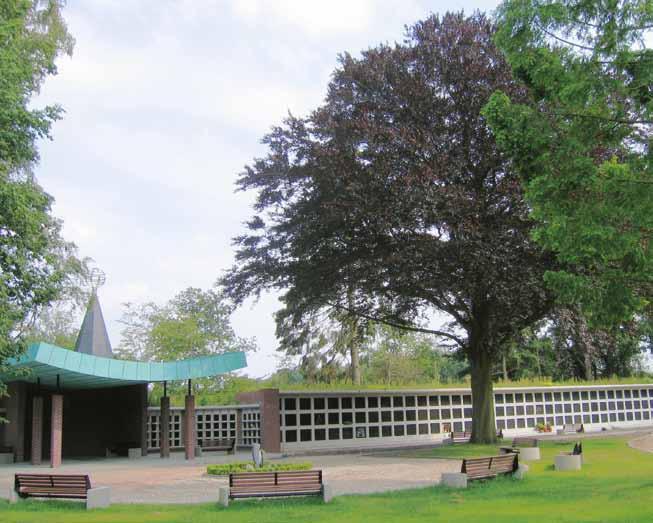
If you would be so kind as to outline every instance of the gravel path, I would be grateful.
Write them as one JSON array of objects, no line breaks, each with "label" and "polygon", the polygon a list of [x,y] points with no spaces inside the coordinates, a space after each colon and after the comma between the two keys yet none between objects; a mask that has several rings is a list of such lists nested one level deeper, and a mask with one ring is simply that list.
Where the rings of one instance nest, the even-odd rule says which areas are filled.
[{"label": "gravel path", "polygon": [[[154,455],[140,460],[118,459],[74,462],[69,460],[57,472],[90,474],[93,484],[100,486],[110,486],[112,490],[111,497],[113,503],[193,503],[217,501],[218,487],[227,484],[226,478],[209,477],[205,473],[207,463],[216,463],[247,459],[249,454],[234,456],[206,456],[190,464],[176,456],[164,461]],[[460,470],[460,460],[422,459],[411,459],[391,457],[370,457],[348,454],[274,460],[275,462],[312,461],[314,468],[323,469],[324,481],[332,485],[335,495],[371,493],[430,486],[439,483],[442,472]],[[51,471],[46,467],[34,467],[22,465],[0,466],[0,497],[7,497],[8,491],[13,485],[13,474],[19,472]]]}]

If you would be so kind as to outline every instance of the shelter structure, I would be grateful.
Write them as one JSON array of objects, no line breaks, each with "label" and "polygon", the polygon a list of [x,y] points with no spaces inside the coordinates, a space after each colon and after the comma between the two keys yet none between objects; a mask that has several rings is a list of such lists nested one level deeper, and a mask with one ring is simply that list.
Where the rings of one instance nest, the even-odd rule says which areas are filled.
[{"label": "shelter structure", "polygon": [[[8,383],[8,396],[0,399],[0,412],[9,422],[0,425],[0,447],[12,451],[16,462],[28,460],[36,466],[48,459],[51,467],[60,466],[62,459],[126,454],[129,449],[140,449],[143,456],[147,453],[148,385],[155,382],[163,383],[165,391],[167,382],[187,381],[189,391],[185,398],[184,433],[186,459],[192,459],[195,454],[195,400],[192,389],[192,379],[211,377],[247,367],[244,352],[233,352],[172,362],[151,362],[129,361],[114,358],[97,294],[94,289],[90,298],[74,351],[44,343],[33,343],[21,357],[11,361],[12,373],[0,377],[2,381]],[[170,399],[165,392],[160,403],[161,433],[160,455],[164,458],[170,455],[169,433]]]}]

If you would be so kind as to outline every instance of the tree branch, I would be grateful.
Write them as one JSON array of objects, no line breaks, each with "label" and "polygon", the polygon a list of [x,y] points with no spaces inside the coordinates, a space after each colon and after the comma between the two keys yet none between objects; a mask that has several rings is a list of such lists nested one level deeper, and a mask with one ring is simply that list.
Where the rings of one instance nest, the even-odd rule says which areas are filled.
[{"label": "tree branch", "polygon": [[363,313],[345,306],[333,303],[327,304],[335,308],[366,319],[407,331],[424,333],[444,337],[450,339],[458,344],[459,346],[464,348],[466,345],[463,339],[450,333],[442,331],[411,326],[392,321],[387,319]]}]

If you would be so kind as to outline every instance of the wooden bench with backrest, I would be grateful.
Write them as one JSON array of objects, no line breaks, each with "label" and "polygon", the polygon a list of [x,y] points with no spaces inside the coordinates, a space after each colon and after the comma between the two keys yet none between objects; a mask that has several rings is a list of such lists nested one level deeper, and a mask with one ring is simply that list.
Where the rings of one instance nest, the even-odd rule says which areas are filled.
[{"label": "wooden bench with backrest", "polygon": [[90,479],[88,475],[69,475],[47,474],[15,474],[14,490],[20,498],[34,497],[57,498],[72,499],[87,499],[87,494],[91,487]]},{"label": "wooden bench with backrest", "polygon": [[[451,432],[450,437],[452,443],[466,443],[470,442],[471,432],[459,432],[453,431],[455,432]],[[502,430],[498,430],[496,434],[498,439],[503,439],[503,434]]]},{"label": "wooden bench with backrest", "polygon": [[467,474],[467,480],[470,481],[484,479],[490,479],[503,474],[511,474],[517,471],[519,467],[518,460],[518,454],[514,453],[510,453],[497,456],[477,458],[467,458],[462,461],[461,473]]},{"label": "wooden bench with backrest", "polygon": [[322,470],[307,470],[302,471],[257,472],[245,473],[233,473],[229,475],[229,499],[298,496],[323,495]]},{"label": "wooden bench with backrest", "polygon": [[567,424],[563,425],[562,432],[564,434],[568,434],[583,433],[584,431],[584,426],[581,422],[581,424]]},{"label": "wooden bench with backrest", "polygon": [[538,440],[535,438],[521,437],[517,437],[512,440],[512,443],[510,447],[500,447],[500,451],[504,453],[515,453],[519,451],[519,448],[525,448],[527,447],[534,448],[538,447]]},{"label": "wooden bench with backrest", "polygon": [[234,452],[236,440],[234,439],[217,439],[215,440],[205,440],[201,442],[200,446],[203,451],[225,451],[228,453],[232,453]]}]

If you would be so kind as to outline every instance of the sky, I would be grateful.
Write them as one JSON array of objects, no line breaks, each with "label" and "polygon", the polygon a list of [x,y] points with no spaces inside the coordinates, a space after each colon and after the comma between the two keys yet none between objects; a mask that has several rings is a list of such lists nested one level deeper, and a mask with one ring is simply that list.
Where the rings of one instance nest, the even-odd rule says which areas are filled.
[{"label": "sky", "polygon": [[[348,0],[69,0],[63,14],[76,41],[74,56],[58,59],[58,76],[48,78],[34,106],[57,103],[65,109],[64,118],[53,126],[53,140],[40,143],[41,161],[35,172],[40,183],[55,199],[54,214],[63,220],[64,237],[78,245],[80,255],[92,257],[108,278],[99,295],[113,346],[120,344],[122,303],[154,301],[161,304],[189,286],[208,288],[233,264],[232,238],[244,231],[243,222],[250,217],[253,194],[235,193],[235,181],[245,165],[266,152],[259,140],[289,112],[302,117],[320,104],[340,52],[356,53],[380,43],[401,41],[405,26],[446,9],[490,11],[496,7],[496,1]],[[273,373],[278,363],[273,314],[280,307],[276,295],[266,295],[257,302],[248,302],[234,313],[232,323],[238,336],[256,338],[260,351],[248,357],[247,375],[260,377]]]}]

